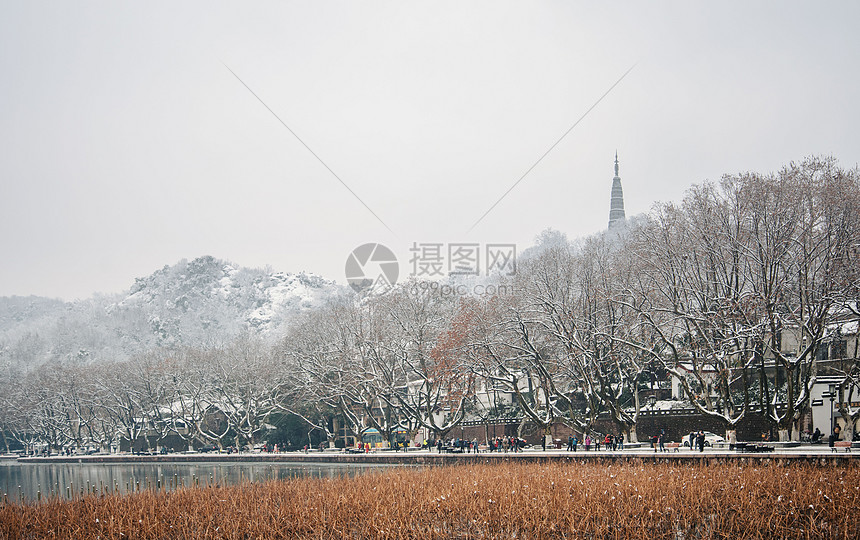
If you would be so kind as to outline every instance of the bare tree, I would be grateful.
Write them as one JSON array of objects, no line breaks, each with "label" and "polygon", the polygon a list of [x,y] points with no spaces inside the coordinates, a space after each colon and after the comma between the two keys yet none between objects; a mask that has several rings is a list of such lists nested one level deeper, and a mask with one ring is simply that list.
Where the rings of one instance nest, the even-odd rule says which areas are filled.
[{"label": "bare tree", "polygon": [[760,314],[754,312],[754,291],[748,276],[750,240],[746,225],[750,218],[745,195],[727,180],[721,190],[710,184],[691,188],[681,207],[669,204],[656,208],[650,221],[632,230],[632,247],[639,259],[643,277],[640,281],[641,317],[662,339],[665,345],[664,366],[680,383],[688,400],[702,413],[719,419],[725,424],[729,440],[735,440],[735,427],[751,409],[749,373],[754,357],[754,342],[762,338],[764,329]]},{"label": "bare tree", "polygon": [[470,359],[476,371],[494,387],[514,396],[517,406],[524,417],[529,419],[540,431],[543,437],[550,437],[551,427],[560,413],[557,404],[565,392],[559,385],[558,351],[541,316],[541,310],[529,301],[528,294],[522,290],[523,278],[518,275],[516,294],[492,297],[471,307],[471,324],[469,336]]},{"label": "bare tree", "polygon": [[[357,441],[361,441],[363,435],[373,422],[380,423],[373,417],[380,412],[380,398],[372,371],[367,370],[356,342],[356,325],[362,325],[361,309],[352,298],[338,298],[331,301],[319,309],[309,313],[294,325],[281,348],[294,371],[292,384],[311,401],[317,401],[337,411],[345,422],[348,430]],[[295,407],[289,411],[304,417]]]},{"label": "bare tree", "polygon": [[435,439],[442,439],[464,419],[468,403],[474,394],[474,379],[466,361],[465,345],[469,329],[471,313],[467,306],[456,298],[444,296],[438,284],[430,282],[409,281],[377,302],[384,318],[393,321],[390,354],[402,371],[394,382],[400,389],[392,395],[396,400],[391,404],[402,409],[405,422],[412,422],[412,426],[422,426],[432,432]]},{"label": "bare tree", "polygon": [[278,366],[271,348],[253,336],[247,335],[240,337],[223,350],[218,350],[210,363],[213,381],[211,401],[224,416],[231,429],[236,433],[237,447],[241,446],[240,438],[254,446],[258,436],[270,428],[269,419],[274,412],[281,410],[287,388],[286,381],[282,378],[283,372]]},{"label": "bare tree", "polygon": [[[723,420],[731,440],[738,422],[751,410],[761,410],[779,429],[781,439],[799,438],[799,419],[809,406],[810,390],[816,379],[815,353],[820,346],[844,287],[833,278],[833,262],[843,253],[851,231],[844,209],[835,212],[832,198],[857,199],[832,160],[811,159],[770,176],[747,174],[725,177],[719,185],[693,186],[681,206],[669,204],[657,207],[647,223],[635,230],[638,254],[647,281],[643,281],[641,314],[662,337],[666,346],[665,365],[681,383],[689,399],[701,412]],[[788,337],[794,337],[795,346],[787,347]]]},{"label": "bare tree", "polygon": [[110,430],[121,433],[121,437],[129,442],[131,448],[141,437],[145,439],[148,447],[147,429],[148,425],[146,412],[143,403],[144,398],[143,385],[136,375],[136,370],[131,369],[129,362],[117,363],[111,362],[100,365],[92,366],[90,372],[95,387],[94,392],[98,397],[99,405],[102,413],[99,421],[101,430],[106,439]]}]

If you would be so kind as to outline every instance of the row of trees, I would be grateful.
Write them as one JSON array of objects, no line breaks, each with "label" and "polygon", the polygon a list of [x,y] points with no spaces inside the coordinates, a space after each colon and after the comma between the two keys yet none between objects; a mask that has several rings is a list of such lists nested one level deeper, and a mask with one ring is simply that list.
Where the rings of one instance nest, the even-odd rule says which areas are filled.
[{"label": "row of trees", "polygon": [[[858,380],[857,341],[839,366],[816,363],[816,354],[844,321],[859,318],[860,274],[858,267],[860,228],[860,173],[840,169],[832,159],[810,159],[771,175],[741,174],[691,188],[681,203],[657,204],[649,214],[629,220],[626,225],[571,244],[552,232],[520,262],[516,276],[498,278],[495,296],[446,295],[447,289],[409,281],[383,294],[335,298],[297,320],[279,343],[267,345],[246,336],[225,349],[158,351],[125,363],[73,367],[45,365],[27,374],[20,385],[7,378],[0,414],[4,432],[23,440],[35,438],[57,445],[137,437],[142,426],[183,435],[188,440],[253,442],[263,437],[272,414],[288,411],[335,438],[334,426],[342,425],[356,438],[373,426],[389,441],[399,429],[414,434],[422,427],[441,438],[465,419],[487,421],[504,416],[523,417],[546,432],[558,421],[587,432],[603,412],[633,441],[645,391],[675,377],[692,407],[723,422],[731,439],[736,425],[752,412],[765,416],[785,438],[799,438],[800,417],[811,408],[810,391],[821,371],[841,377],[839,404],[850,431],[859,413],[846,407]],[[223,421],[206,421],[216,409]]]},{"label": "row of trees", "polygon": [[27,372],[9,369],[4,373],[3,390],[0,394],[0,423],[4,445],[7,451],[13,439],[30,450],[45,445],[53,449],[96,447],[106,449],[118,447],[121,440],[147,445],[171,435],[181,437],[190,448],[193,444],[228,445],[254,444],[269,427],[265,422],[290,399],[284,393],[288,387],[279,375],[283,370],[272,354],[272,348],[256,338],[245,336],[222,348],[206,349],[159,350],[127,361],[89,364],[46,364]]},{"label": "row of trees", "polygon": [[[779,428],[782,438],[799,436],[799,419],[810,406],[810,391],[819,373],[815,357],[840,321],[858,317],[858,257],[860,253],[860,193],[857,170],[841,171],[832,159],[810,159],[768,176],[753,174],[725,177],[719,185],[694,186],[680,205],[660,205],[630,236],[630,252],[639,259],[641,287],[634,294],[642,303],[636,309],[659,334],[665,349],[662,360],[668,370],[682,381],[695,406],[704,413],[718,416],[730,429],[752,410],[760,410]],[[853,388],[849,381],[856,376],[856,340],[853,360],[845,372],[843,388]]]},{"label": "row of trees", "polygon": [[369,423],[382,432],[420,425],[442,436],[466,415],[494,414],[496,391],[514,395],[518,411],[547,432],[559,420],[586,432],[603,411],[632,439],[642,403],[641,392],[666,375],[676,379],[693,408],[722,422],[731,440],[738,424],[751,412],[765,416],[785,439],[799,439],[801,418],[811,407],[811,389],[820,374],[841,377],[838,400],[849,438],[860,411],[848,409],[858,378],[856,327],[853,350],[843,350],[840,364],[820,364],[816,359],[846,321],[857,320],[860,294],[860,188],[857,170],[842,171],[833,160],[812,158],[771,175],[747,174],[724,177],[720,183],[694,186],[681,203],[658,204],[649,215],[629,221],[626,226],[572,244],[548,241],[539,254],[521,262],[517,277],[499,282],[501,294],[486,298],[445,298],[410,284],[382,297],[331,305],[315,313],[285,341],[283,356],[289,359],[309,402],[324,403],[349,419],[354,432]]}]

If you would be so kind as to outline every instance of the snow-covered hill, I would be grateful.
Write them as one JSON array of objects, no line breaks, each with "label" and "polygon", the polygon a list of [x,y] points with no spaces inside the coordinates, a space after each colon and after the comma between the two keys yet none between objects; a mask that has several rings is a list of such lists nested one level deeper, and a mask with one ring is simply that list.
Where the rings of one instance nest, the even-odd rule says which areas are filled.
[{"label": "snow-covered hill", "polygon": [[51,360],[89,362],[108,358],[122,359],[157,347],[217,345],[228,341],[243,331],[274,338],[281,335],[293,316],[305,309],[318,305],[332,295],[342,293],[343,287],[313,274],[292,274],[240,267],[208,256],[165,267],[144,278],[138,278],[129,290],[118,295],[98,296],[70,303],[38,297],[0,297],[0,365],[32,365]]}]

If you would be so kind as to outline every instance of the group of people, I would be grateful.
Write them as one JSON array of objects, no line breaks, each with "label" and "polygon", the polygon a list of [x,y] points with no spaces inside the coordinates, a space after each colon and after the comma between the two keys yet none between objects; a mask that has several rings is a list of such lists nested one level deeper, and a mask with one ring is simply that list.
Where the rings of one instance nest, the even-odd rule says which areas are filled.
[{"label": "group of people", "polygon": [[689,445],[692,451],[698,448],[700,452],[704,452],[705,442],[705,432],[701,430],[697,432],[692,432],[688,435],[689,441]]},{"label": "group of people", "polygon": [[520,452],[526,445],[526,440],[513,436],[507,436],[505,437],[497,437],[489,441],[488,448],[490,452],[508,452],[509,450],[513,452]]},{"label": "group of people", "polygon": [[661,429],[660,433],[651,437],[651,444],[655,452],[659,451],[661,452],[665,452],[667,451],[665,447],[666,437],[665,430]]},{"label": "group of people", "polygon": [[[808,431],[803,435],[805,439],[814,444],[821,443],[823,439],[823,434],[817,426],[815,430],[811,435]],[[841,426],[835,425],[832,432],[828,437],[827,440],[829,447],[834,447],[834,442],[841,440]],[[857,440],[857,434],[856,432],[854,440]]]},{"label": "group of people", "polygon": [[[692,451],[697,449],[703,453],[706,443],[705,431],[700,430],[699,432],[691,431],[688,436],[688,440],[687,443]],[[665,431],[661,429],[660,433],[651,437],[651,443],[655,452],[667,452],[665,444],[668,440]]]},{"label": "group of people", "polygon": [[356,445],[356,450],[360,452],[367,453],[371,452],[371,447],[370,443],[366,442],[357,442]]},{"label": "group of people", "polygon": [[[581,443],[586,451],[590,451],[592,446],[594,446],[595,451],[599,451],[602,444],[606,450],[610,450],[614,451],[623,449],[623,435],[619,434],[618,435],[606,434],[603,436],[597,435],[594,437],[587,433]],[[575,434],[568,437],[568,441],[567,450],[575,452],[580,444],[579,440]]]},{"label": "group of people", "polygon": [[435,445],[438,451],[441,453],[444,447],[452,448],[462,452],[469,453],[473,452],[478,453],[479,451],[479,444],[477,438],[472,440],[456,438],[452,438],[445,443],[442,439],[437,440]]}]

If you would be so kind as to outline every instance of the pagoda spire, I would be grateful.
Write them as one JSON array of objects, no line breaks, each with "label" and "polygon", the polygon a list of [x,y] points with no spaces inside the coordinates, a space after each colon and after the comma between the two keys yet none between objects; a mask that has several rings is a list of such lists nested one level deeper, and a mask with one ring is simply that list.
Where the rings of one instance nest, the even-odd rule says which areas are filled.
[{"label": "pagoda spire", "polygon": [[615,175],[612,182],[610,208],[608,228],[611,229],[626,219],[625,215],[623,195],[623,191],[619,174],[619,169],[618,154],[616,149],[615,162]]}]

